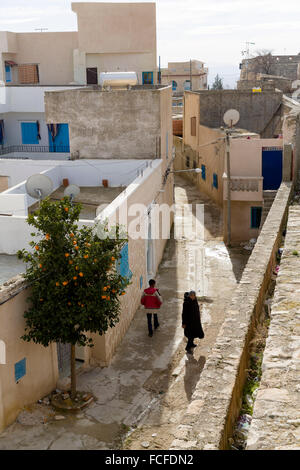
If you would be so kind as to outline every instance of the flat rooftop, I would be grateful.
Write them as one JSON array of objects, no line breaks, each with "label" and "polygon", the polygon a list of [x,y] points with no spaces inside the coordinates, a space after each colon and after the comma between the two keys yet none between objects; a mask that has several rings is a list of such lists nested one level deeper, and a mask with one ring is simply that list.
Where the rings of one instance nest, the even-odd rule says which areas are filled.
[{"label": "flat rooftop", "polygon": [[16,255],[10,255],[0,254],[0,286],[7,281],[19,274],[25,272],[26,268],[26,264],[21,260],[18,259]]},{"label": "flat rooftop", "polygon": [[[80,193],[74,200],[75,203],[82,203],[82,209],[80,215],[80,219],[90,220],[94,220],[98,214],[97,209],[102,205],[107,205],[111,203],[119,194],[125,190],[125,186],[113,187],[106,187],[101,186],[97,187],[80,187]],[[65,188],[61,185],[58,189],[51,194],[50,199],[53,201],[61,200],[64,196],[64,192]],[[29,207],[29,212],[31,213],[38,209],[38,202]]]}]

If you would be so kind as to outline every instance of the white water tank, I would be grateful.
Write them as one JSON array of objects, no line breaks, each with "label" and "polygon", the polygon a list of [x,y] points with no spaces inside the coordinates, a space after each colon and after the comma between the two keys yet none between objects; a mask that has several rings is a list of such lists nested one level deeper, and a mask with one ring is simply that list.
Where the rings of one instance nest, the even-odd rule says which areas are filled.
[{"label": "white water tank", "polygon": [[136,72],[106,72],[104,73],[100,73],[100,85],[104,87],[106,86],[113,87],[122,87],[133,86],[138,84],[138,81]]}]

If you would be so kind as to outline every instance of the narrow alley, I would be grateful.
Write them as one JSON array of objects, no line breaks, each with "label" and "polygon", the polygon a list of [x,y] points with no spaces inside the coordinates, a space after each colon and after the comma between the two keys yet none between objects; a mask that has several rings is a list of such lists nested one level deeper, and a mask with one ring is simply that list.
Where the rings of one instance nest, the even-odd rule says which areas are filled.
[{"label": "narrow alley", "polygon": [[[201,378],[201,373],[224,319],[224,314],[233,292],[240,279],[250,253],[240,247],[228,250],[222,240],[222,228],[221,211],[209,198],[203,195],[185,179],[176,176],[175,193],[176,210],[175,219],[175,232],[188,215],[181,210],[185,204],[193,204],[193,217],[195,218],[196,204],[204,204],[204,222],[203,239],[190,240],[186,237],[169,240],[156,278],[164,303],[159,316],[160,326],[152,338],[148,337],[146,314],[139,309],[110,366],[106,368],[95,367],[85,370],[78,376],[78,390],[90,391],[95,397],[95,402],[78,414],[55,413],[51,407],[43,404],[37,404],[21,412],[16,422],[0,435],[0,449],[36,449],[67,450],[118,449],[168,449],[175,436],[176,428],[180,423],[196,384]],[[184,291],[196,289],[200,305],[205,338],[199,341],[192,357],[185,353],[186,342],[181,325],[181,314]]]}]

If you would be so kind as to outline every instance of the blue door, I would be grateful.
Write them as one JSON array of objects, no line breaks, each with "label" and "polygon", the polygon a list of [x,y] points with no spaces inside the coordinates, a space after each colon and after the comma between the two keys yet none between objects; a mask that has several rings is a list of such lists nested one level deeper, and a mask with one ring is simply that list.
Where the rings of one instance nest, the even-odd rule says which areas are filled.
[{"label": "blue door", "polygon": [[263,190],[277,190],[282,182],[282,150],[278,149],[274,149],[270,148],[271,149],[263,149],[262,154],[262,175],[264,179],[263,182]]},{"label": "blue door", "polygon": [[69,139],[69,128],[68,124],[59,124],[58,127],[58,132],[53,141],[53,139],[50,131],[48,129],[49,143],[49,148],[50,152],[59,152],[68,153],[70,152]]},{"label": "blue door", "polygon": [[22,143],[22,144],[27,145],[37,145],[39,144],[37,123],[35,122],[21,122]]}]

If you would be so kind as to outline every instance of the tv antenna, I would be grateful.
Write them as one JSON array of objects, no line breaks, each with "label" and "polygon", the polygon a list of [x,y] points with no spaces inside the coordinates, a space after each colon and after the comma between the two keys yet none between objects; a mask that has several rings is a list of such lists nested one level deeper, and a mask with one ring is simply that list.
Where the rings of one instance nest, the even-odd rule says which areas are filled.
[{"label": "tv antenna", "polygon": [[70,197],[71,202],[72,204],[74,199],[78,194],[79,196],[80,190],[79,186],[72,184],[71,183],[64,191],[64,196],[66,197]]},{"label": "tv antenna", "polygon": [[51,179],[47,176],[42,174],[36,174],[29,177],[26,181],[25,188],[28,194],[32,197],[39,200],[39,202],[46,197],[52,193],[53,189],[53,183]]},{"label": "tv antenna", "polygon": [[39,31],[42,32],[48,30],[48,28],[36,28],[35,31]]}]

